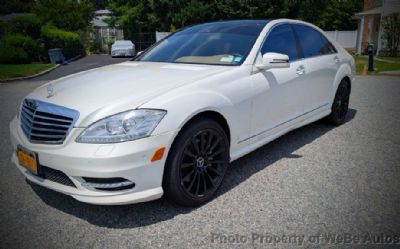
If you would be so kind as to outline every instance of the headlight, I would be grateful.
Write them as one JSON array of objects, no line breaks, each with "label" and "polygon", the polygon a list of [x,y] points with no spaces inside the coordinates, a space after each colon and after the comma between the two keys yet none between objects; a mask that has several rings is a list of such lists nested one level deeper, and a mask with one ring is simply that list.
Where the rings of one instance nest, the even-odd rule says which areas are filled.
[{"label": "headlight", "polygon": [[85,143],[115,143],[134,140],[150,136],[153,131],[165,115],[167,111],[160,110],[141,109],[137,110],[133,110],[121,113],[105,118],[94,123],[84,130],[76,140],[76,142]]}]

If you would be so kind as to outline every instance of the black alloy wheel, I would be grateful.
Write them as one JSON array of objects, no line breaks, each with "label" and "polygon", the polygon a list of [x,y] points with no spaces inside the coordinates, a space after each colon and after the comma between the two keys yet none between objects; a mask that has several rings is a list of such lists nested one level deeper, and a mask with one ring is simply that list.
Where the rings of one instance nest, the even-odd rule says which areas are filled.
[{"label": "black alloy wheel", "polygon": [[198,206],[210,200],[215,192],[221,184],[229,163],[229,143],[226,134],[220,125],[212,119],[203,119],[192,123],[181,131],[173,145],[164,172],[164,178],[163,185],[167,198],[182,205],[189,206]]},{"label": "black alloy wheel", "polygon": [[207,129],[199,132],[191,137],[184,146],[184,150],[182,160],[180,165],[181,169],[180,171],[181,185],[190,196],[197,198],[207,195],[210,192],[214,190],[215,186],[217,186],[222,179],[224,174],[226,161],[224,158],[224,153],[226,153],[226,149],[222,140],[222,139],[216,131],[211,129]]},{"label": "black alloy wheel", "polygon": [[331,108],[331,113],[327,118],[327,119],[331,124],[336,125],[340,125],[344,123],[348,112],[350,95],[350,88],[349,83],[343,80],[339,85]]}]

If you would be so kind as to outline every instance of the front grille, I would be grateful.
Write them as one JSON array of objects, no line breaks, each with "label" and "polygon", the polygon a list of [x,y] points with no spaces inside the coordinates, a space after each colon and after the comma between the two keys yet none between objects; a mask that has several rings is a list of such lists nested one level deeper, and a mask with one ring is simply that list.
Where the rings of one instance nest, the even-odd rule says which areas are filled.
[{"label": "front grille", "polygon": [[43,166],[41,166],[41,177],[48,180],[67,186],[74,187],[76,188],[75,184],[71,181],[69,177],[62,172],[61,171],[50,168]]},{"label": "front grille", "polygon": [[70,130],[73,126],[79,115],[79,112],[71,109],[37,100],[29,99],[25,99],[21,107],[20,118],[21,128],[24,133],[30,142],[34,143],[53,144],[62,144],[64,141]]}]

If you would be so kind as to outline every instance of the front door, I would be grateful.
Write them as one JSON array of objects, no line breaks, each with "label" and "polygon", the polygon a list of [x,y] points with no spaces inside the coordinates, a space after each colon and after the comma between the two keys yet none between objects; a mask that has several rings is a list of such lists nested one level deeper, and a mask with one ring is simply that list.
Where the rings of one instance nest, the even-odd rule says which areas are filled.
[{"label": "front door", "polygon": [[263,54],[269,52],[274,52],[289,55],[290,68],[276,68],[264,70],[255,73],[251,76],[253,84],[253,90],[254,94],[252,111],[251,134],[251,138],[261,139],[268,135],[270,132],[274,132],[285,127],[302,114],[303,110],[302,105],[302,101],[304,93],[302,87],[307,70],[304,60],[301,60],[298,51],[295,38],[289,24],[281,24],[276,26],[269,32],[260,52],[258,60],[260,60]]}]

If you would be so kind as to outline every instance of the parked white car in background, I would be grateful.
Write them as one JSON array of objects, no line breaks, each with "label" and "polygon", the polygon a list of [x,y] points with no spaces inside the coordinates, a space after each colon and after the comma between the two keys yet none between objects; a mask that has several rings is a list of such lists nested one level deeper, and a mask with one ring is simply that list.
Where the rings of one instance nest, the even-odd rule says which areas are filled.
[{"label": "parked white car in background", "polygon": [[116,40],[112,46],[111,47],[111,56],[114,57],[133,57],[135,54],[135,45],[129,40]]},{"label": "parked white car in background", "polygon": [[132,61],[79,73],[56,80],[40,87],[23,99],[19,113],[10,124],[11,138],[15,151],[11,159],[20,171],[32,182],[69,195],[80,201],[97,204],[123,204],[147,201],[159,198],[164,194],[171,200],[183,205],[191,206],[200,205],[210,200],[221,184],[229,163],[292,130],[325,117],[332,124],[339,125],[345,122],[354,70],[354,60],[342,47],[325,36],[319,28],[304,22],[284,19],[270,21],[258,20],[217,22],[197,25],[179,31],[149,49]]}]

